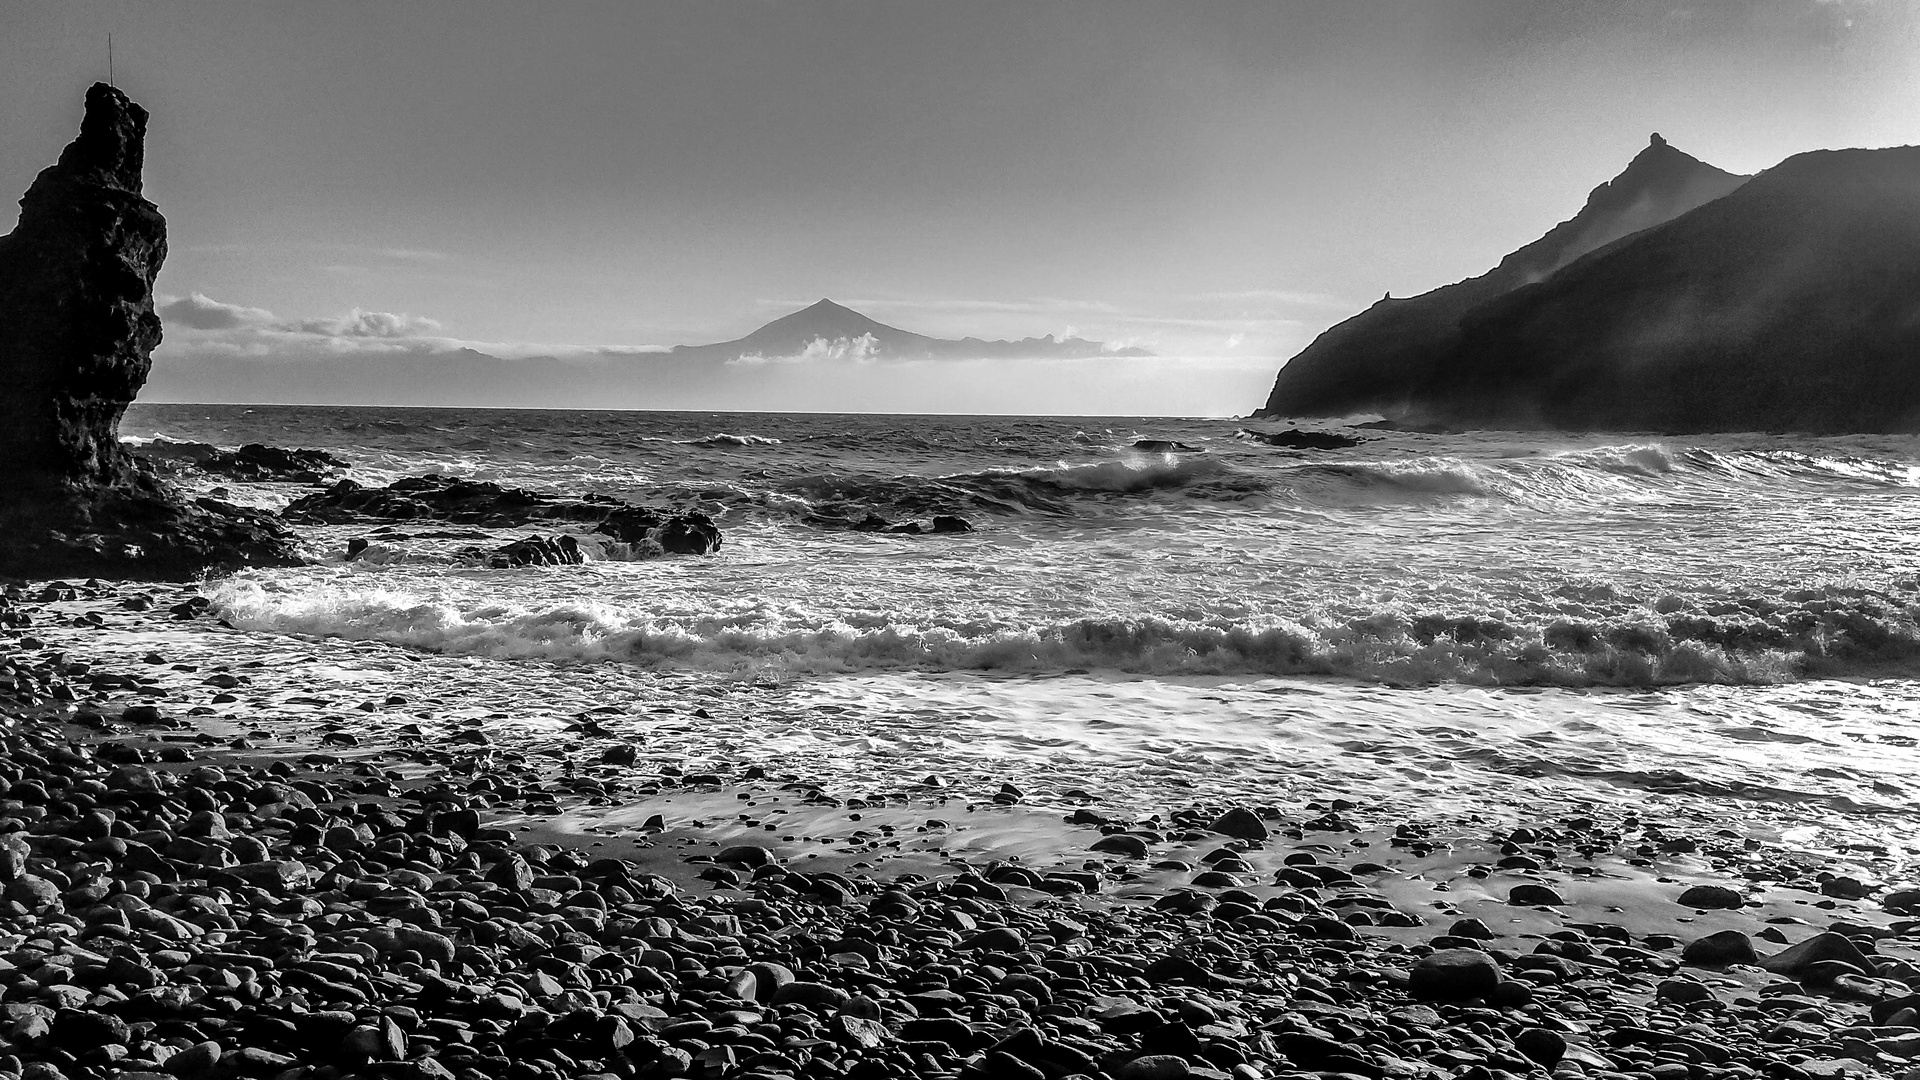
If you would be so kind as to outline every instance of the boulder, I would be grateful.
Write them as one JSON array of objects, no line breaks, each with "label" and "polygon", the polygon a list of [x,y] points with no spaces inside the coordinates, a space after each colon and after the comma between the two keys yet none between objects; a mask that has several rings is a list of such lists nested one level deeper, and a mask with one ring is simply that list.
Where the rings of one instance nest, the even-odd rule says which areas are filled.
[{"label": "boulder", "polygon": [[1440,950],[1418,960],[1410,970],[1409,988],[1416,999],[1431,1001],[1456,1001],[1489,996],[1499,983],[1501,974],[1498,962],[1490,955],[1475,949],[1457,948]]},{"label": "boulder", "polygon": [[117,433],[122,414],[145,383],[162,329],[153,305],[152,284],[166,254],[166,221],[141,192],[147,112],[110,85],[96,84],[88,90],[80,134],[27,190],[16,229],[0,240],[0,458],[9,468],[9,496],[0,514],[0,574],[29,577],[94,576],[188,579],[211,567],[297,564],[292,537],[270,514],[206,499],[189,499],[159,477],[152,465],[124,450]]}]

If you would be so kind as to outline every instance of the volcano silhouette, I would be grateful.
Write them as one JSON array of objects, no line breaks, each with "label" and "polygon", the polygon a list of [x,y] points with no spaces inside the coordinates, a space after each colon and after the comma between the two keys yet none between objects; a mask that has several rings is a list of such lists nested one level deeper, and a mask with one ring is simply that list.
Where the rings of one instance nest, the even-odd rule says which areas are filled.
[{"label": "volcano silhouette", "polygon": [[1074,337],[1057,339],[1052,335],[1017,340],[939,339],[887,325],[826,298],[816,303],[768,323],[742,338],[713,344],[675,346],[674,357],[725,360],[809,357],[875,360],[954,360],[1000,358],[1079,358],[1153,355],[1138,348],[1110,348],[1102,343]]}]

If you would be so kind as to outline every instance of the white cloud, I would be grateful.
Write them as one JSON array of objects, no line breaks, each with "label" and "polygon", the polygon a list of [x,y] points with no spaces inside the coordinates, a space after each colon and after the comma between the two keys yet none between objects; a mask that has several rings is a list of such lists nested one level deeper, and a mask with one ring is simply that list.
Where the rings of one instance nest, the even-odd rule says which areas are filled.
[{"label": "white cloud", "polygon": [[335,319],[304,320],[294,327],[303,332],[335,337],[412,338],[438,334],[443,326],[435,319],[401,313],[391,313],[365,310],[356,307],[342,317]]},{"label": "white cloud", "polygon": [[871,364],[878,362],[878,342],[871,333],[855,338],[842,337],[835,339],[813,338],[800,353],[786,356],[766,356],[758,354],[746,354],[726,361],[727,364],[746,365],[825,363]]},{"label": "white cloud", "polygon": [[223,330],[271,323],[275,316],[265,309],[223,303],[196,292],[184,297],[171,298],[163,296],[156,297],[157,309],[164,323],[180,325],[201,330]]}]

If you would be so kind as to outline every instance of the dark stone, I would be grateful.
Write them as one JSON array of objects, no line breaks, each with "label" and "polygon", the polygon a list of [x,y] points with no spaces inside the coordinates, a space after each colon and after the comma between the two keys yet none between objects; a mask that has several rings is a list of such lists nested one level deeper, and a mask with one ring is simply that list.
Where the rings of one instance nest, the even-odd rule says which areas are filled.
[{"label": "dark stone", "polygon": [[1751,964],[1757,962],[1758,957],[1751,940],[1747,935],[1735,930],[1725,930],[1688,943],[1682,951],[1682,962],[1693,966],[1716,967],[1732,964]]},{"label": "dark stone", "polygon": [[1565,1055],[1567,1048],[1566,1039],[1558,1033],[1544,1028],[1533,1027],[1522,1030],[1513,1039],[1515,1047],[1528,1059],[1548,1069],[1552,1069]]},{"label": "dark stone", "polygon": [[1862,953],[1849,938],[1837,933],[1828,932],[1816,935],[1779,953],[1758,961],[1758,965],[1764,970],[1793,977],[1799,977],[1815,964],[1827,961],[1839,961],[1869,973],[1875,970],[1873,962]]},{"label": "dark stone", "polygon": [[577,565],[585,562],[576,537],[564,533],[550,538],[531,536],[508,544],[489,552],[471,553],[495,568],[513,568],[532,565]]},{"label": "dark stone", "polygon": [[1256,814],[1242,807],[1236,807],[1226,811],[1213,820],[1209,826],[1211,831],[1238,838],[1254,841],[1265,841],[1269,834],[1264,824]]},{"label": "dark stone", "polygon": [[76,1053],[100,1046],[111,1045],[125,1045],[131,1032],[126,1021],[113,1016],[64,1008],[53,1017],[48,1038],[54,1046]]},{"label": "dark stone", "polygon": [[1129,858],[1145,858],[1148,853],[1148,847],[1145,840],[1141,837],[1123,833],[1105,835],[1091,845],[1092,851],[1118,855]]},{"label": "dark stone", "polygon": [[1527,883],[1514,887],[1509,894],[1508,903],[1517,906],[1554,906],[1563,905],[1567,902],[1555,890],[1543,885]]},{"label": "dark stone", "polygon": [[1434,952],[1416,962],[1410,970],[1410,990],[1415,998],[1431,1001],[1455,1001],[1488,996],[1500,982],[1500,966],[1489,954],[1473,949],[1448,949]]},{"label": "dark stone", "polygon": [[1280,448],[1324,450],[1351,448],[1363,442],[1361,438],[1320,431],[1308,431],[1296,428],[1291,428],[1280,432],[1263,432],[1252,429],[1242,429],[1237,433],[1242,437]]},{"label": "dark stone", "polygon": [[152,283],[166,255],[166,222],[140,191],[147,113],[114,87],[97,83],[89,89],[80,134],[27,190],[16,229],[0,240],[0,458],[8,467],[9,494],[0,513],[0,574],[29,577],[94,576],[187,579],[210,567],[295,564],[291,537],[270,514],[204,498],[189,500],[121,446],[117,430],[124,411],[146,381],[162,326],[153,306]]},{"label": "dark stone", "polygon": [[1698,885],[1685,890],[1677,899],[1677,903],[1687,907],[1710,910],[1736,910],[1742,908],[1746,901],[1739,891],[1726,886],[1712,885]]}]

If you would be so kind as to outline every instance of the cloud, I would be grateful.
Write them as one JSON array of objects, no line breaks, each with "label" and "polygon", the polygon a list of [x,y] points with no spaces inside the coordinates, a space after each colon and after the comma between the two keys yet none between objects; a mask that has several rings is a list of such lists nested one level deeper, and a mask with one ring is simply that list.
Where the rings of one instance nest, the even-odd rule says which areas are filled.
[{"label": "cloud", "polygon": [[354,308],[345,316],[335,319],[307,320],[297,324],[297,329],[307,333],[338,337],[409,338],[437,335],[442,329],[442,324],[434,319],[402,313],[388,313]]},{"label": "cloud", "polygon": [[220,330],[272,323],[274,315],[265,309],[223,303],[196,292],[184,297],[169,299],[162,297],[157,309],[164,323],[175,324],[201,330]]},{"label": "cloud", "polygon": [[630,356],[661,352],[656,346],[597,347],[563,343],[503,342],[469,340],[447,335],[443,323],[427,316],[354,308],[336,317],[285,319],[266,309],[225,303],[197,292],[184,297],[158,296],[156,308],[167,330],[162,355],[212,355],[291,363],[314,357],[367,356],[456,356],[476,352],[503,359],[548,358],[565,360],[609,356]]},{"label": "cloud", "polygon": [[758,354],[747,354],[725,361],[732,365],[800,364],[807,363],[839,363],[870,364],[878,362],[878,342],[871,333],[855,338],[842,337],[835,339],[815,338],[799,353],[787,356],[766,356]]}]

